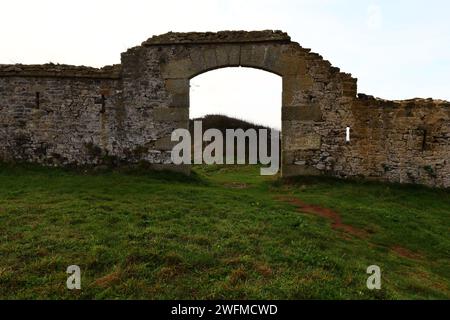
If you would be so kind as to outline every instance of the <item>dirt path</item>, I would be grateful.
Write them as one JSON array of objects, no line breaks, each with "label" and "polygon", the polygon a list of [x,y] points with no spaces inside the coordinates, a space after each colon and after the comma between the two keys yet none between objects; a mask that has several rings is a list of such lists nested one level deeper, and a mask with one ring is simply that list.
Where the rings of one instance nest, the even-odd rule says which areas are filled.
[{"label": "dirt path", "polygon": [[[295,206],[299,212],[304,213],[316,215],[327,219],[331,221],[331,225],[333,229],[343,231],[347,235],[351,235],[356,237],[365,239],[369,235],[367,231],[343,223],[340,215],[336,212],[330,209],[314,205],[307,204],[297,198],[284,196],[280,196],[275,198],[276,200],[288,203]],[[423,259],[423,255],[417,253],[398,245],[393,245],[388,247],[390,251],[401,257],[414,260],[418,260]],[[374,244],[373,246],[378,246]]]},{"label": "dirt path", "polygon": [[414,252],[406,248],[396,245],[397,246],[393,246],[389,249],[399,256],[410,259],[415,260],[419,260],[423,259],[423,257],[420,253]]},{"label": "dirt path", "polygon": [[363,230],[343,223],[340,215],[336,212],[330,209],[304,203],[304,202],[297,198],[289,197],[285,197],[281,196],[276,198],[277,200],[285,202],[295,206],[299,212],[311,214],[320,216],[325,218],[331,220],[332,224],[331,225],[333,229],[340,230],[348,234],[361,238],[366,238],[368,234]]}]

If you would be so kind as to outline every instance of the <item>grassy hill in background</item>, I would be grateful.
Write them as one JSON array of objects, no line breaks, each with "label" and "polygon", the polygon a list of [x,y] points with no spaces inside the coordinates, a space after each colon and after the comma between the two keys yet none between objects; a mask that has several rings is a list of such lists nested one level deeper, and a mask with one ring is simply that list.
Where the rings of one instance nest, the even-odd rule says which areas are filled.
[{"label": "grassy hill in background", "polygon": [[[226,150],[226,142],[225,135],[227,129],[241,129],[245,131],[249,129],[255,129],[258,133],[260,129],[267,129],[267,135],[268,137],[266,145],[266,151],[267,149],[270,156],[271,146],[271,128],[261,125],[256,124],[243,120],[230,117],[223,115],[207,115],[200,118],[191,119],[189,125],[189,130],[193,137],[194,131],[194,121],[202,121],[202,129],[203,133],[209,129],[217,129],[221,131],[224,137],[223,146],[224,150]],[[248,142],[246,142],[245,157],[248,162]],[[258,141],[256,147],[258,154],[259,159],[259,136],[257,136]],[[204,142],[204,147],[210,143],[208,142]],[[235,160],[236,158],[236,152],[237,148],[235,144]],[[280,151],[279,155],[281,158],[281,142],[280,145]]]},{"label": "grassy hill in background", "polygon": [[242,129],[245,131],[252,128],[256,130],[262,129],[266,129],[270,130],[270,128],[268,127],[256,124],[243,120],[230,117],[223,115],[207,115],[201,118],[197,118],[190,120],[190,132],[193,132],[194,121],[202,121],[203,130],[205,131],[209,129],[216,129],[220,130],[224,135],[226,129]]}]

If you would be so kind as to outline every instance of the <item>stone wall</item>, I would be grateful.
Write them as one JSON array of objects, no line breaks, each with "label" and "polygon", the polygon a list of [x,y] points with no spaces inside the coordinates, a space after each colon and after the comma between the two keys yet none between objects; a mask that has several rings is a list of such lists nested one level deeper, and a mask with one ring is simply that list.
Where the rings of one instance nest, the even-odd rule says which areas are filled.
[{"label": "stone wall", "polygon": [[100,69],[54,65],[32,66],[13,65],[15,66],[0,66],[0,157],[4,160],[30,161],[57,165],[99,163],[101,157],[115,152],[117,142],[116,131],[118,112],[116,108],[119,95],[119,66]]},{"label": "stone wall", "polygon": [[403,101],[387,101],[364,95],[359,95],[352,107],[351,118],[348,119],[352,134],[351,142],[343,150],[343,155],[340,160],[342,168],[334,168],[337,175],[353,176],[358,175],[378,179],[403,183],[418,183],[436,186],[446,187],[450,186],[450,103],[445,101],[426,99],[415,99]]},{"label": "stone wall", "polygon": [[[357,96],[356,79],[334,67],[320,56],[292,41],[287,34],[279,31],[262,31],[252,32],[236,31],[213,33],[170,33],[152,38],[122,54],[121,64],[100,69],[49,64],[36,66],[12,65],[0,65],[0,156],[3,160],[26,161],[59,165],[75,165],[146,161],[158,168],[174,168],[170,163],[170,151],[173,145],[169,136],[176,128],[188,128],[189,112],[189,80],[199,74],[219,68],[237,66],[257,68],[280,75],[283,79],[282,112],[282,172],[284,176],[304,174],[327,174],[342,177],[362,176],[385,181],[418,183],[443,187],[450,186],[449,151],[449,102],[432,100],[386,101],[363,95]],[[345,142],[346,127],[351,127],[351,142]],[[175,168],[188,173],[189,166]]]}]

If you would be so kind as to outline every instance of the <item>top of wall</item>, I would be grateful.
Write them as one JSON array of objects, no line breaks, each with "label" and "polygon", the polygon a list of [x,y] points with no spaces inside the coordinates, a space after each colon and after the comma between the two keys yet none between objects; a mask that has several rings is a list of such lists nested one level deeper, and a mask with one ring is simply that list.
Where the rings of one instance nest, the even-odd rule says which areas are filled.
[{"label": "top of wall", "polygon": [[49,63],[51,64],[35,65],[25,65],[21,64],[9,65],[0,65],[0,77],[46,77],[69,78],[79,78],[102,79],[119,79],[121,66],[120,65],[106,66],[102,68],[96,68],[81,66],[77,66]]},{"label": "top of wall", "polygon": [[392,106],[406,106],[410,107],[417,106],[436,106],[450,108],[450,101],[440,99],[426,98],[416,98],[401,100],[389,100],[376,97],[369,95],[358,93],[357,97],[358,101],[366,105],[387,107]]},{"label": "top of wall", "polygon": [[278,30],[275,31],[271,30],[265,30],[263,31],[222,31],[214,33],[212,32],[200,32],[178,33],[171,32],[161,35],[154,36],[141,44],[144,46],[154,46],[180,44],[203,44],[226,43],[244,43],[267,42],[278,42],[289,43],[291,40],[290,36],[286,33]]}]

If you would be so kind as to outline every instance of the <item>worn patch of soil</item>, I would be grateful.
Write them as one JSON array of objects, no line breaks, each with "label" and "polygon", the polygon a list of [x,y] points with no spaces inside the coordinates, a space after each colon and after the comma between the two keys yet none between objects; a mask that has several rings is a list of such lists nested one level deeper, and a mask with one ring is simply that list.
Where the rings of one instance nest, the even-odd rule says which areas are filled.
[{"label": "worn patch of soil", "polygon": [[271,277],[273,275],[273,271],[271,267],[263,263],[257,262],[255,262],[254,265],[254,269],[265,278]]},{"label": "worn patch of soil", "polygon": [[394,246],[390,248],[392,249],[391,250],[398,255],[405,258],[416,260],[423,258],[421,254],[417,253],[403,247],[399,246]]},{"label": "worn patch of soil", "polygon": [[109,274],[101,278],[97,279],[94,283],[94,285],[102,287],[107,287],[116,282],[120,279],[120,273],[119,271],[115,271],[115,272]]},{"label": "worn patch of soil", "polygon": [[414,272],[409,272],[407,275],[413,279],[417,279],[423,283],[426,283],[426,285],[431,287],[439,291],[445,292],[448,296],[450,292],[450,290],[449,292],[450,287],[448,286],[444,283],[440,281],[440,279],[433,278],[432,275],[429,274],[422,271],[418,271]]},{"label": "worn patch of soil", "polygon": [[276,199],[288,203],[297,207],[298,211],[305,213],[316,215],[331,220],[333,229],[340,230],[348,234],[361,238],[366,238],[368,235],[366,231],[343,223],[340,215],[336,212],[330,209],[304,203],[304,202],[297,198],[289,197],[279,197]]}]

